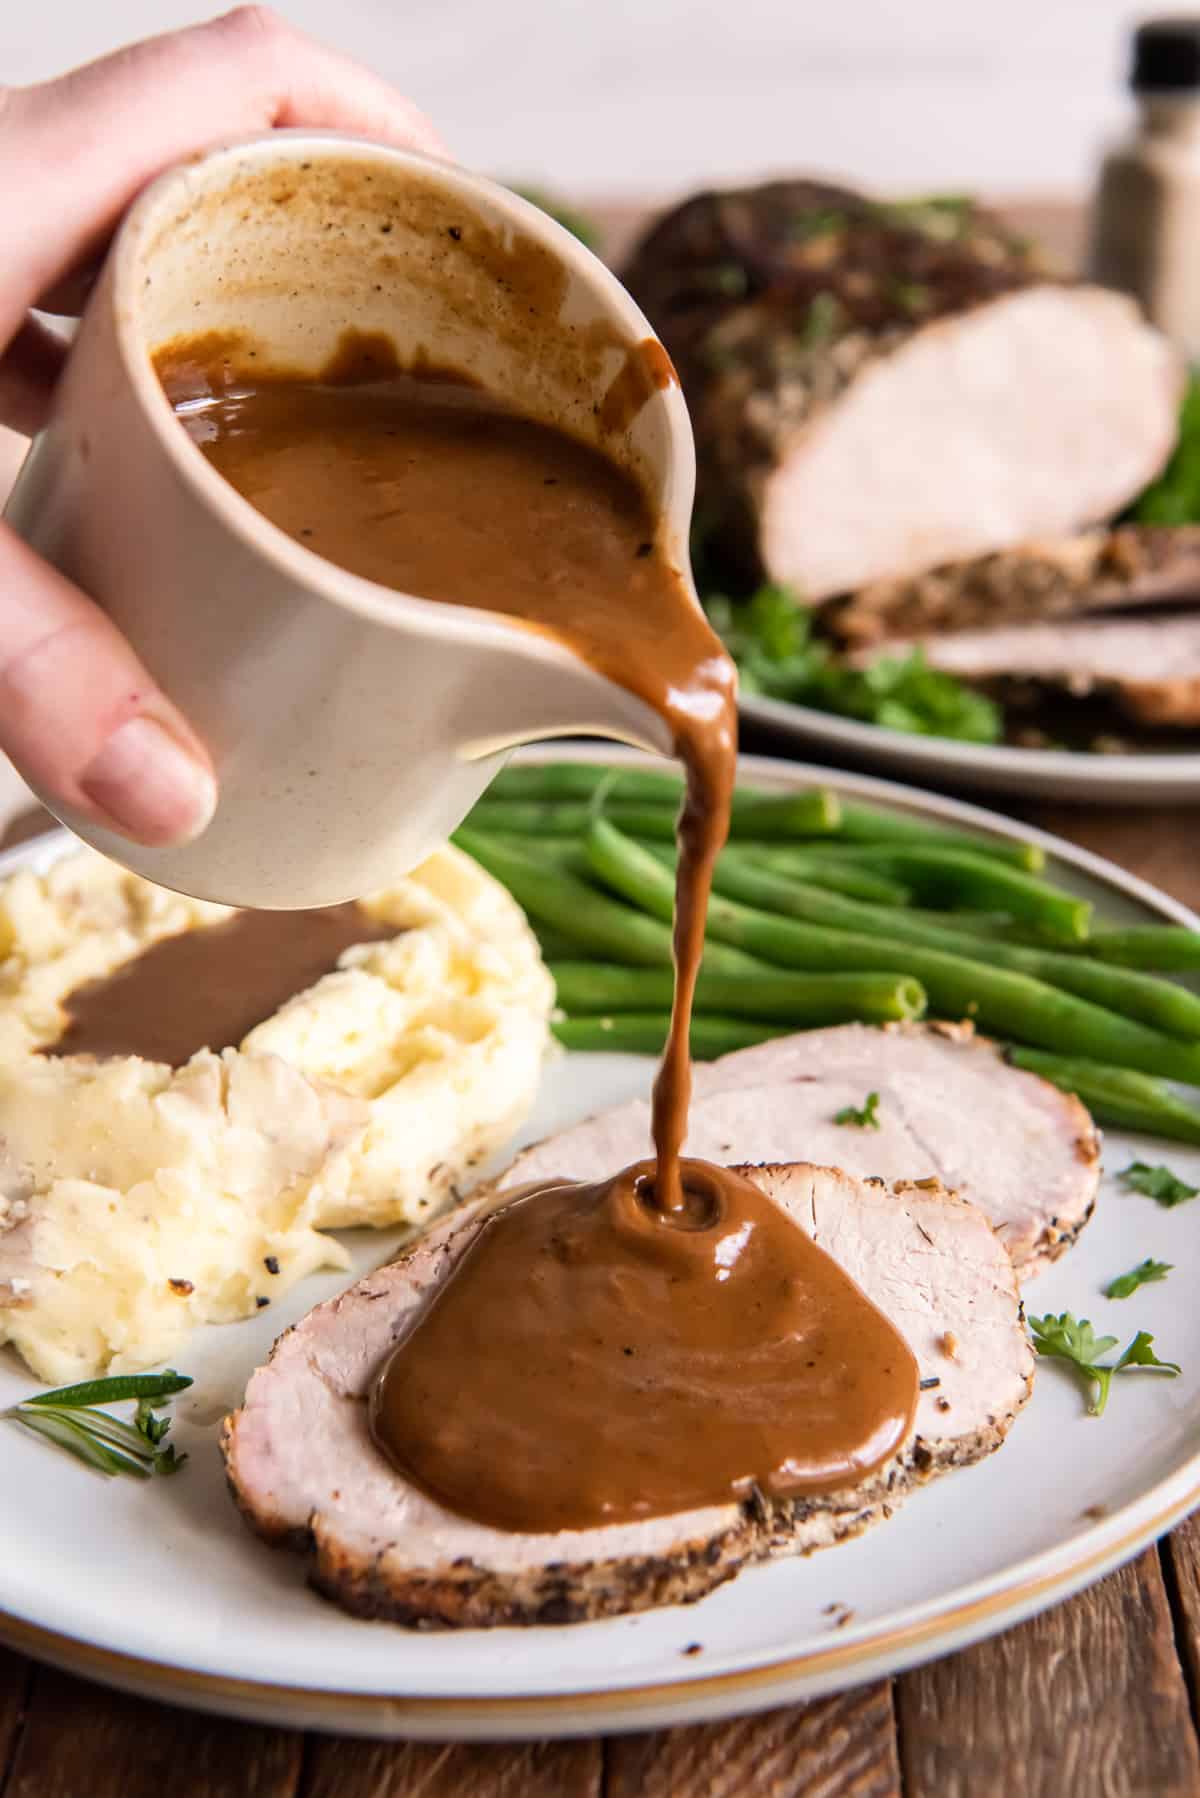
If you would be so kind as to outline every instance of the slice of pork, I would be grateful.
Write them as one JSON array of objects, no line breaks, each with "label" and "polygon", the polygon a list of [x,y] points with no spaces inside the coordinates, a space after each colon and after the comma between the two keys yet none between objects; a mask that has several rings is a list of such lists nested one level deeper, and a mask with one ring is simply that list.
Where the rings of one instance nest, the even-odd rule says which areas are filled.
[{"label": "slice of pork", "polygon": [[473,1239],[497,1194],[471,1204],[415,1243],[403,1257],[314,1311],[276,1343],[270,1359],[251,1379],[242,1408],[226,1421],[223,1444],[230,1487],[250,1526],[265,1539],[305,1551],[313,1585],[350,1612],[412,1625],[473,1627],[579,1621],[699,1598],[751,1562],[831,1545],[890,1515],[907,1490],[937,1473],[975,1461],[998,1446],[1032,1387],[1033,1365],[1011,1261],[978,1209],[934,1183],[894,1188],[829,1169],[800,1164],[743,1170],[839,1263],[907,1339],[924,1380],[913,1434],[900,1454],[860,1489],[815,1498],[747,1501],[602,1528],[534,1535],[498,1530],[449,1512],[409,1482],[374,1448],[367,1429],[367,1393],[391,1349]]},{"label": "slice of pork", "polygon": [[967,561],[955,562],[914,576],[879,581],[828,604],[822,611],[822,626],[847,647],[883,645],[894,654],[901,639],[1070,618],[1081,613],[1200,599],[1200,527],[1123,525],[1112,529],[1087,531],[1056,540],[1026,544]]},{"label": "slice of pork", "polygon": [[1159,472],[1174,445],[1184,376],[1181,358],[1128,298],[1102,288],[1050,278],[1025,243],[971,204],[888,202],[806,181],[782,181],[755,188],[698,195],[660,220],[638,247],[623,275],[676,362],[695,428],[698,463],[697,519],[715,551],[747,573],[790,584],[809,602],[1098,523],[1117,512]]},{"label": "slice of pork", "polygon": [[[1080,619],[1060,623],[967,632],[925,639],[920,644],[930,665],[970,683],[991,688],[1000,682],[1021,682],[1082,698],[1097,694],[1109,696],[1131,720],[1151,728],[1200,726],[1200,612],[1176,614],[1156,618]],[[914,646],[888,644],[881,653],[895,653]]]},{"label": "slice of pork", "polygon": [[[979,1205],[1008,1248],[1023,1281],[1068,1248],[1091,1215],[1100,1175],[1099,1138],[1083,1104],[1037,1076],[1010,1067],[995,1044],[975,1035],[971,1025],[906,1024],[875,1028],[856,1024],[795,1034],[742,1050],[696,1069],[685,1153],[721,1163],[754,1159],[770,1162],[806,1159],[889,1180],[934,1177]],[[591,1180],[651,1152],[649,1103],[636,1101],[608,1110],[523,1152],[505,1178],[514,1183],[560,1175]],[[845,1107],[860,1108],[869,1092],[878,1092],[877,1129],[837,1124],[834,1116]]]}]

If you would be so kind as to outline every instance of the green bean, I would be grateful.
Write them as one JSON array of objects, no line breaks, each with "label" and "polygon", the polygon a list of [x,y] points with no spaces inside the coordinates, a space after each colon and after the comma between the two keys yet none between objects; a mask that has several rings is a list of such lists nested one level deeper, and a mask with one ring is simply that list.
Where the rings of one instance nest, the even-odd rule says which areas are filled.
[{"label": "green bean", "polygon": [[[550,925],[573,943],[623,962],[649,966],[672,967],[672,930],[574,875],[540,861],[507,841],[461,827],[454,841],[503,884],[532,919]],[[761,964],[735,950],[714,943],[709,965],[730,972],[762,972]]]},{"label": "green bean", "polygon": [[636,768],[613,770],[610,764],[566,761],[506,767],[494,778],[487,790],[488,796],[500,800],[560,802],[565,801],[589,801],[603,782],[613,774],[610,797],[642,803],[656,803],[678,806],[683,796],[683,779],[678,773],[666,768],[659,770]]},{"label": "green bean", "polygon": [[1200,1144],[1200,1111],[1184,1103],[1165,1082],[1139,1073],[1084,1060],[1064,1057],[1016,1046],[1007,1052],[1013,1064],[1033,1073],[1078,1096],[1099,1123],[1116,1128],[1128,1129],[1192,1144]]},{"label": "green bean", "polygon": [[1088,937],[1087,952],[1103,961],[1135,968],[1180,972],[1200,970],[1200,932],[1184,926],[1166,924],[1098,928]]},{"label": "green bean", "polygon": [[[989,965],[1027,975],[1189,1042],[1200,1037],[1200,996],[1179,985],[1133,970],[1100,964],[1080,955],[979,938],[964,930],[933,924],[917,913],[858,904],[785,879],[749,861],[722,861],[713,873],[716,891],[763,911],[775,912],[811,923],[894,938],[946,953],[986,960]],[[653,853],[666,864],[666,852],[656,848]]]},{"label": "green bean", "polygon": [[[716,893],[709,906],[708,929],[713,939],[737,947],[776,965],[825,971],[889,970],[902,966],[925,987],[931,1009],[941,1016],[972,1018],[993,1033],[1037,1046],[1200,1084],[1200,1045],[1177,1041],[1021,973],[898,940],[813,925],[753,909]],[[672,872],[650,850],[621,835],[608,819],[594,818],[586,844],[594,869],[616,890],[658,918],[667,915],[674,901]]]},{"label": "green bean", "polygon": [[[814,789],[804,792],[765,796],[735,809],[730,833],[736,839],[810,837],[831,831],[836,826],[837,804],[825,789]],[[591,806],[585,803],[496,800],[485,794],[470,813],[467,824],[490,832],[541,837],[578,835],[587,829]],[[664,841],[675,840],[675,810],[660,805],[614,802],[609,795],[603,809],[629,836]]]},{"label": "green bean", "polygon": [[[555,1035],[566,1048],[577,1051],[603,1051],[659,1055],[665,1045],[670,1021],[668,1012],[628,1013],[611,1016],[566,1017],[551,1024]],[[691,1054],[698,1060],[709,1060],[787,1033],[788,1027],[719,1016],[699,1014],[692,1016],[690,1032]]]},{"label": "green bean", "polygon": [[[602,785],[606,791],[606,804],[630,803],[642,807],[680,807],[685,791],[683,777],[676,772],[639,769],[614,769],[603,763],[560,763],[504,769],[492,782],[479,804],[518,802],[554,806],[584,803],[585,809]],[[768,826],[775,835],[781,816],[790,820],[799,835],[808,835],[837,828],[841,806],[832,791],[822,788],[782,793],[740,787],[733,797],[733,812],[753,811],[766,801]],[[792,803],[798,799],[803,802],[798,808]]]},{"label": "green bean", "polygon": [[966,851],[917,846],[859,846],[813,849],[812,855],[835,865],[863,865],[909,885],[920,899],[948,900],[958,906],[991,912],[1002,911],[1019,920],[1031,923],[1057,940],[1080,942],[1087,938],[1092,908],[1091,903],[1015,868]]},{"label": "green bean", "polygon": [[[735,845],[723,852],[729,857],[778,858],[781,869],[820,887],[883,905],[901,905],[908,899],[908,890],[896,882],[865,868],[829,864],[801,850],[765,848],[754,845]],[[575,837],[549,836],[492,829],[489,822],[486,833],[511,842],[522,851],[577,875],[586,876],[589,870],[581,834]],[[636,838],[640,834],[634,830],[626,833]],[[666,849],[665,841],[655,846]],[[465,828],[473,828],[469,820]],[[776,865],[773,858],[767,865]]]},{"label": "green bean", "polygon": [[755,863],[846,895],[884,905],[905,905],[910,897],[909,890],[897,882],[869,869],[840,864],[803,847],[781,846],[740,843],[727,848],[724,853],[728,858],[745,857]]},{"label": "green bean", "polygon": [[[530,858],[539,862],[543,867],[554,868],[586,880],[592,876],[580,837],[571,838],[555,836],[546,837],[501,831],[493,832],[489,829],[484,834]],[[449,839],[458,847],[463,847],[457,829]],[[459,828],[474,835],[474,826],[469,822]]]},{"label": "green bean", "polygon": [[[964,910],[929,909],[913,906],[906,909],[906,916],[916,922],[935,927],[940,931],[964,932],[973,938],[1045,948],[1047,940],[1044,934],[1014,921],[1006,914]],[[1074,954],[1087,953],[1091,944],[1091,934],[1085,943],[1068,947],[1055,943],[1056,952]]]},{"label": "green bean", "polygon": [[[880,1022],[918,1018],[925,1013],[925,993],[917,981],[903,975],[882,973],[846,973],[793,975],[771,968],[758,975],[726,974],[705,966],[700,972],[695,999],[702,1012],[735,1014],[751,1019],[776,1020],[797,1028],[853,1021]],[[566,960],[550,963],[559,1005],[570,1015],[641,1011],[661,1007],[670,1011],[674,981],[670,971]]]},{"label": "green bean", "polygon": [[[578,837],[587,829],[590,807],[587,803],[494,800],[486,793],[476,804],[466,820],[468,827],[481,829],[491,834],[519,835],[540,840],[546,837]],[[606,805],[605,809],[623,829],[638,838],[671,841],[675,835],[675,810],[664,806],[627,804],[616,802]]]},{"label": "green bean", "polygon": [[840,836],[848,842],[875,843],[964,850],[1009,863],[1030,873],[1039,873],[1045,865],[1045,854],[1041,847],[1026,841],[932,825],[900,813],[883,812],[854,802],[841,801]]},{"label": "green bean", "polygon": [[[887,813],[855,802],[841,801],[839,833],[849,841],[903,843],[973,850],[1037,874],[1046,863],[1043,850],[1031,843],[935,825],[897,813]],[[607,780],[613,769],[603,762],[563,762],[507,767],[492,781],[485,801],[590,801],[599,786]],[[668,770],[633,768],[615,771],[609,800],[679,806],[683,793],[682,777]],[[761,799],[780,797],[751,788],[740,788],[734,799],[735,814],[756,806]]]},{"label": "green bean", "polygon": [[814,788],[802,791],[763,794],[750,792],[734,793],[730,832],[731,838],[782,840],[814,836],[823,837],[838,830],[842,810],[836,795],[826,788]]},{"label": "green bean", "polygon": [[537,938],[543,961],[547,963],[567,961],[576,962],[584,957],[585,951],[565,933],[531,918],[530,923]]}]

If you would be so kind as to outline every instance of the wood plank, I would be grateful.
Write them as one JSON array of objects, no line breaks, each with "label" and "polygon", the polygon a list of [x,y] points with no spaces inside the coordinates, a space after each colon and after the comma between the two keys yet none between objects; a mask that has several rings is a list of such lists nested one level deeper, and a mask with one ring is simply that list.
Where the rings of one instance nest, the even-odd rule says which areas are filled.
[{"label": "wood plank", "polygon": [[305,1798],[449,1798],[600,1798],[602,1774],[602,1743],[598,1740],[509,1744],[392,1744],[341,1738],[312,1737],[307,1744],[302,1791]]},{"label": "wood plank", "polygon": [[123,1695],[44,1667],[34,1681],[27,1717],[3,1792],[5,1798],[215,1798],[296,1798],[304,1738],[297,1733],[226,1721]]},{"label": "wood plank", "polygon": [[901,1790],[891,1690],[885,1681],[827,1699],[720,1724],[687,1727],[612,1739],[607,1743],[605,1798],[896,1798]]},{"label": "wood plank", "polygon": [[[1191,907],[1200,909],[1200,859],[1185,850],[1200,823],[1200,811],[1186,807],[1083,807],[1043,801],[1009,801],[1001,796],[996,801],[997,808],[1112,860],[1125,869],[1142,877]],[[986,795],[980,802],[991,804]]]},{"label": "wood plank", "polygon": [[15,1755],[20,1732],[24,1725],[30,1691],[37,1671],[35,1664],[22,1655],[6,1649],[0,1649],[0,1792],[6,1791],[4,1779]]},{"label": "wood plank", "polygon": [[1160,1545],[1167,1575],[1175,1626],[1177,1647],[1180,1651],[1191,1695],[1194,1715],[1200,1715],[1200,1512],[1185,1521]]},{"label": "wood plank", "polygon": [[1135,1562],[1066,1604],[988,1642],[901,1677],[896,1686],[901,1761],[907,1798],[978,1798],[983,1793],[1020,1792],[1024,1798],[1063,1798],[1063,1794],[1088,1793],[1090,1798],[1193,1798],[1200,1789],[1200,1756],[1157,1553],[1151,1548]]}]

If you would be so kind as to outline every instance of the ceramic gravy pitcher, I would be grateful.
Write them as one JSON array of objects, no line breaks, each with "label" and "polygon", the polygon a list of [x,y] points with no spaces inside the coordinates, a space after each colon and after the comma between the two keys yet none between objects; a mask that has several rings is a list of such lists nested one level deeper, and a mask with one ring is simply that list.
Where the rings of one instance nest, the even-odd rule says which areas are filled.
[{"label": "ceramic gravy pitcher", "polygon": [[144,849],[57,806],[62,821],[104,853],[159,884],[235,905],[282,909],[336,903],[380,888],[414,865],[457,825],[515,744],[574,730],[670,751],[659,717],[547,636],[492,614],[400,594],[330,565],[263,518],[209,465],[175,418],[153,370],[153,352],[181,334],[233,333],[269,364],[313,373],[330,363],[346,330],[386,336],[405,367],[426,360],[463,369],[531,416],[593,442],[639,476],[663,518],[669,556],[685,571],[695,458],[684,402],[643,315],[605,267],[559,225],[503,188],[434,159],[329,133],[283,132],[216,150],[159,178],[135,203],[121,227],[76,338],[51,421],[25,463],[6,512],[16,530],[107,610],[209,745],[220,780],[220,801],[209,828],[186,847]]}]

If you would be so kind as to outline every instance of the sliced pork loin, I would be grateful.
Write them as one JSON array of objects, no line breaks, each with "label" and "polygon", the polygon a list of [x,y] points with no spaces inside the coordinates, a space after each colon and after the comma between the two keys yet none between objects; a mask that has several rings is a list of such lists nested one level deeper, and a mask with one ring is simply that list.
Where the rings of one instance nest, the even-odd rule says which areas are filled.
[{"label": "sliced pork loin", "polygon": [[[1078,619],[1065,622],[959,633],[919,640],[929,664],[970,684],[1012,696],[1013,683],[1065,693],[1074,698],[1108,696],[1126,716],[1140,725],[1159,728],[1200,726],[1200,611],[1152,618]],[[915,644],[887,645],[873,654],[898,652]],[[861,652],[857,660],[870,661],[874,655]]]},{"label": "sliced pork loin", "polygon": [[1126,526],[1086,531],[1061,539],[1023,545],[972,560],[946,565],[915,576],[883,580],[831,602],[821,611],[822,626],[843,645],[853,648],[885,644],[892,654],[899,639],[1066,618],[1082,613],[1200,598],[1200,526]]},{"label": "sliced pork loin", "polygon": [[[970,1024],[899,1024],[878,1029],[858,1024],[805,1032],[736,1052],[696,1069],[686,1154],[715,1161],[789,1161],[800,1157],[889,1180],[934,1177],[978,1204],[1008,1248],[1023,1281],[1065,1250],[1084,1226],[1093,1208],[1100,1175],[1099,1137],[1081,1102],[1036,1076],[1008,1066],[996,1044],[975,1035]],[[602,1113],[520,1154],[505,1179],[513,1184],[560,1174],[591,1180],[650,1152],[649,1104],[636,1100]],[[838,1125],[833,1119],[844,1107],[860,1108],[869,1092],[878,1092],[877,1129]]]},{"label": "sliced pork loin", "polygon": [[470,1243],[498,1195],[469,1205],[421,1239],[401,1258],[316,1310],[278,1341],[267,1364],[252,1376],[242,1408],[225,1423],[224,1450],[230,1486],[250,1526],[265,1539],[304,1550],[315,1587],[352,1613],[413,1625],[475,1627],[579,1621],[699,1598],[747,1565],[779,1553],[805,1553],[837,1542],[888,1516],[907,1490],[936,1473],[975,1461],[999,1445],[1031,1388],[1033,1365],[1011,1261],[978,1209],[936,1184],[889,1186],[828,1169],[797,1164],[744,1170],[851,1275],[906,1339],[929,1386],[921,1392],[914,1432],[899,1455],[857,1490],[787,1501],[762,1498],[610,1527],[536,1535],[494,1529],[449,1512],[406,1480],[375,1450],[367,1430],[367,1394],[388,1353]]},{"label": "sliced pork loin", "polygon": [[1160,470],[1175,443],[1183,370],[1178,356],[1123,295],[1046,276],[1027,245],[969,202],[886,203],[840,188],[796,180],[693,198],[651,228],[622,274],[676,362],[694,424],[698,459],[697,519],[725,557],[746,572],[794,585],[809,602],[1096,523],[1118,511]]}]

